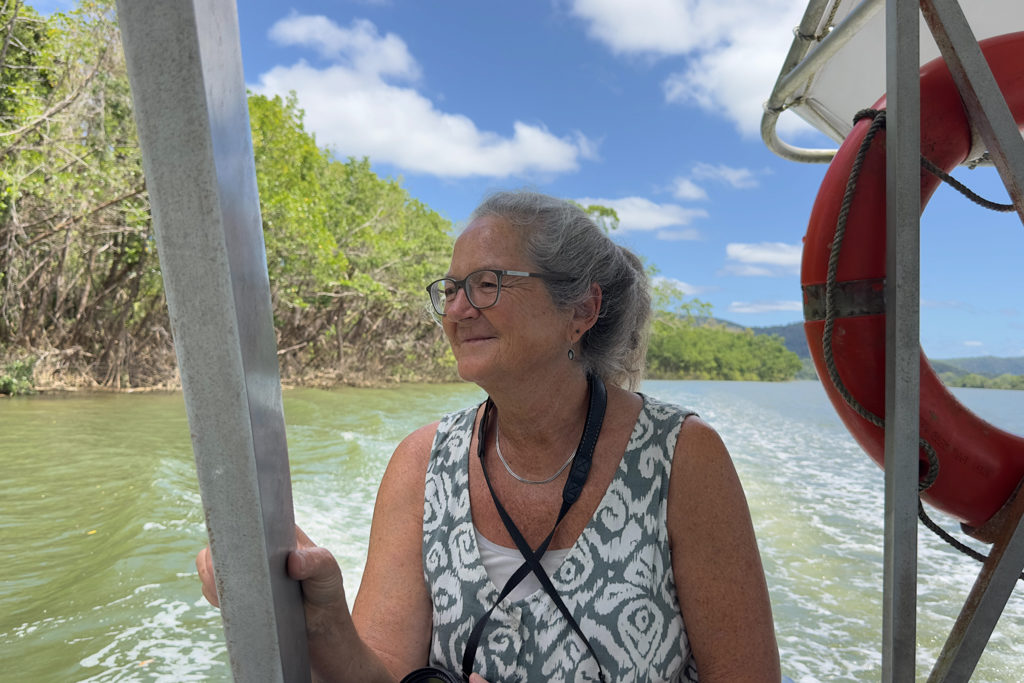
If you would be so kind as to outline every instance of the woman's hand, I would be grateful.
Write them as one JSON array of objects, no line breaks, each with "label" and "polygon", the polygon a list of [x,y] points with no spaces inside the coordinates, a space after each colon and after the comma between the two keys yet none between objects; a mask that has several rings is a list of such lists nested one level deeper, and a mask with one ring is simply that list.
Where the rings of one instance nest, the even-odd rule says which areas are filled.
[{"label": "woman's hand", "polygon": [[469,683],[489,683],[485,680],[479,674],[473,673],[469,679]]},{"label": "woman's hand", "polygon": [[[287,557],[287,570],[289,577],[301,583],[311,665],[316,678],[324,680],[348,680],[383,681],[392,679],[374,653],[367,649],[354,628],[346,600],[341,570],[333,555],[326,549],[317,546],[297,525],[295,529],[297,546]],[[202,584],[202,593],[212,605],[219,607],[211,553],[208,545],[197,554],[196,564]]]},{"label": "woman's hand", "polygon": [[297,548],[289,554],[287,561],[287,570],[290,577],[300,582],[304,601],[307,627],[308,632],[312,635],[321,633],[329,623],[336,622],[339,613],[349,614],[343,583],[342,573],[334,556],[325,548],[318,546],[296,525]]},{"label": "woman's hand", "polygon": [[[302,583],[302,591],[307,612],[311,609],[315,610],[334,609],[346,603],[341,571],[334,557],[327,549],[319,547],[297,526],[295,528],[297,548],[289,554],[287,561],[287,570],[289,577]],[[219,608],[219,598],[217,592],[210,547],[206,546],[198,553],[195,561],[202,586],[202,595],[214,606]]]},{"label": "woman's hand", "polygon": [[195,562],[201,582],[202,590],[202,595],[215,607],[219,607],[219,600],[216,589],[213,568],[212,559],[209,544],[197,554]]}]

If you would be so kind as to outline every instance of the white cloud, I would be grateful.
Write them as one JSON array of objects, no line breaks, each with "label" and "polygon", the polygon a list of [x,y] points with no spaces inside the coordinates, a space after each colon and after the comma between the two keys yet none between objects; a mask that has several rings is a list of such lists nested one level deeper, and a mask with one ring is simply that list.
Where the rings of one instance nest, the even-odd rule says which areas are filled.
[{"label": "white cloud", "polygon": [[[658,204],[641,197],[629,197],[617,199],[595,198],[580,198],[575,201],[584,206],[596,204],[612,208],[617,212],[619,219],[619,229],[623,231],[648,231],[687,225],[694,219],[709,216],[705,210],[688,208],[675,204]],[[667,239],[699,239],[699,233],[694,230],[669,232]]]},{"label": "white cloud", "polygon": [[802,247],[798,245],[775,242],[765,242],[761,243],[731,243],[726,246],[727,257],[746,263],[765,263],[773,265],[790,266],[799,265],[801,259]]},{"label": "white cloud", "polygon": [[599,142],[589,139],[581,131],[574,131],[573,137],[580,156],[585,159],[595,161],[600,159],[599,151]]},{"label": "white cloud", "polygon": [[683,230],[659,230],[656,234],[656,239],[667,241],[696,241],[701,239],[700,232],[695,229],[685,229]]},{"label": "white cloud", "polygon": [[[588,34],[617,54],[631,54],[659,58],[683,58],[684,65],[664,81],[663,88],[667,101],[694,105],[729,118],[745,136],[759,136],[764,101],[768,98],[792,40],[792,30],[798,24],[807,3],[802,0],[692,0],[686,2],[666,0],[572,0],[572,12],[586,23]],[[796,116],[783,116],[778,121],[779,132],[786,133],[811,130]]]},{"label": "white cloud", "polygon": [[717,180],[728,184],[737,189],[750,189],[758,186],[758,181],[751,170],[744,168],[736,168],[721,164],[712,164],[700,162],[695,165],[692,173],[694,178]]},{"label": "white cloud", "polygon": [[657,275],[652,278],[652,282],[655,286],[666,285],[674,286],[682,294],[686,296],[693,296],[707,290],[705,288],[696,286],[681,280],[674,278],[670,278],[663,276]]},{"label": "white cloud", "polygon": [[513,121],[511,135],[481,130],[467,116],[439,111],[431,101],[412,88],[396,86],[394,82],[415,82],[421,70],[401,39],[393,34],[381,37],[372,22],[356,19],[347,29],[322,16],[308,16],[293,14],[275,24],[270,31],[271,38],[284,44],[306,46],[333,63],[323,67],[313,67],[304,60],[290,66],[277,66],[261,75],[251,89],[259,94],[285,96],[294,90],[305,115],[306,128],[341,157],[369,157],[372,161],[393,164],[404,171],[448,177],[480,176],[497,178],[571,172],[578,168],[580,158],[597,158],[596,144],[578,132],[559,137],[542,126]]},{"label": "white cloud", "polygon": [[951,310],[961,311],[971,313],[979,313],[977,306],[973,303],[961,300],[942,300],[926,299],[922,298],[919,305],[923,308]]},{"label": "white cloud", "polygon": [[341,27],[325,16],[298,15],[294,10],[288,17],[275,23],[268,32],[271,40],[282,45],[310,47],[325,59],[333,59],[346,64],[354,71],[372,77],[390,76],[407,80],[417,80],[420,75],[420,68],[401,39],[392,32],[381,38],[374,23],[364,19],[354,19],[350,28]]},{"label": "white cloud", "polygon": [[969,347],[979,347],[984,346],[984,343],[980,341],[964,341],[962,345]]},{"label": "white cloud", "polygon": [[676,177],[672,183],[672,193],[674,197],[687,200],[703,200],[708,198],[707,192],[701,187],[695,183],[690,179],[682,177]]},{"label": "white cloud", "polygon": [[801,301],[756,301],[754,302],[733,302],[729,305],[728,309],[730,313],[758,313],[788,311],[803,311],[803,306]]},{"label": "white cloud", "polygon": [[771,277],[780,275],[778,269],[769,268],[761,266],[746,264],[728,264],[721,269],[721,274],[743,277]]},{"label": "white cloud", "polygon": [[799,244],[795,245],[777,242],[766,242],[762,243],[731,243],[726,246],[726,258],[733,263],[727,263],[724,269],[729,274],[741,276],[781,276],[798,272],[801,260],[802,248]]},{"label": "white cloud", "polygon": [[746,3],[735,0],[700,0],[685,2],[670,0],[632,0],[627,3],[620,0],[574,0],[570,10],[587,23],[587,31],[590,36],[606,44],[613,52],[621,54],[642,53],[659,56],[684,54],[695,49],[712,47],[717,41],[719,36],[727,32],[730,25],[748,21]]}]

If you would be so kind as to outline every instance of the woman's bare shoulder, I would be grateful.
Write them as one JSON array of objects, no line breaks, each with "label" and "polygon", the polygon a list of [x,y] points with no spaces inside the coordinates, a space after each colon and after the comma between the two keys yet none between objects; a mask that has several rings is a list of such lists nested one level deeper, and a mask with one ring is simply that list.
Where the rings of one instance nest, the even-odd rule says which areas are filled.
[{"label": "woman's bare shoulder", "polygon": [[419,427],[404,438],[397,446],[389,462],[382,484],[387,484],[389,479],[399,478],[404,481],[406,477],[418,477],[422,486],[422,479],[425,474],[440,421],[435,422]]},{"label": "woman's bare shoulder", "polygon": [[689,414],[684,420],[680,429],[680,437],[677,443],[676,451],[677,457],[682,454],[703,454],[707,457],[728,457],[728,452],[720,435],[712,426],[697,414]]}]

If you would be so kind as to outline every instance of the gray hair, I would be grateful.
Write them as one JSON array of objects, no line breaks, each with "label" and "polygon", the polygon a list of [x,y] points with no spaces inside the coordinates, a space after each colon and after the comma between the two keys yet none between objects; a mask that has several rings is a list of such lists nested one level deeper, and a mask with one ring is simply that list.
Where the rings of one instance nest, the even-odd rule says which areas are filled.
[{"label": "gray hair", "polygon": [[651,314],[649,279],[640,259],[629,250],[616,244],[577,204],[539,193],[527,191],[503,191],[488,196],[471,214],[470,221],[486,216],[499,217],[520,229],[524,251],[543,272],[572,274],[571,281],[545,281],[556,306],[563,309],[580,307],[589,299],[591,283],[600,285],[602,297],[598,320],[580,339],[578,358],[586,368],[607,382],[635,390],[642,379],[645,366]]}]

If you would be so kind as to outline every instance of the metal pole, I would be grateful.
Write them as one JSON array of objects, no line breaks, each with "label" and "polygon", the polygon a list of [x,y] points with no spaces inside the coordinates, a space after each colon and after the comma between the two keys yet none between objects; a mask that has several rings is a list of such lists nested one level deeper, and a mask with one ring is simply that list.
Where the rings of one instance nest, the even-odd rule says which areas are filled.
[{"label": "metal pole", "polygon": [[282,401],[265,254],[234,0],[118,0],[118,11],[158,249],[181,376],[232,673],[238,681],[306,681],[310,676],[300,586],[286,576],[285,559],[295,544],[293,516]]},{"label": "metal pole", "polygon": [[919,71],[919,18],[917,0],[886,0],[886,54],[887,108],[886,152],[887,241],[886,320],[885,539],[884,568],[882,678],[885,683],[902,683],[915,680],[916,630],[917,534],[920,345],[919,334],[920,104]]}]

